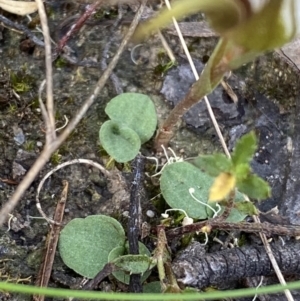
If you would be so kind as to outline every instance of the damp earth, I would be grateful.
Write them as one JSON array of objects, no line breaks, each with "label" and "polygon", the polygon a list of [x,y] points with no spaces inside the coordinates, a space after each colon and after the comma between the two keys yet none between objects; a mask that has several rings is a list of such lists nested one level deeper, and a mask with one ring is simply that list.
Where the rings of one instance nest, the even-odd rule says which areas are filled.
[{"label": "damp earth", "polygon": [[[177,64],[168,70],[163,68],[169,61],[157,36],[153,36],[137,48],[132,43],[123,54],[114,72],[115,79],[109,81],[92,107],[64,144],[54,154],[27,191],[5,225],[0,231],[0,280],[33,284],[39,269],[49,228],[48,224],[39,214],[35,202],[38,185],[44,175],[61,163],[78,158],[91,159],[107,167],[110,159],[100,145],[98,135],[101,124],[107,119],[104,110],[106,103],[120,92],[137,92],[149,95],[155,104],[160,122],[165,118],[172,107],[184,96],[194,79],[177,37],[163,32],[177,59]],[[236,104],[221,85],[208,97],[227,143],[231,151],[237,139],[253,129],[259,138],[259,145],[252,164],[253,170],[269,182],[272,189],[272,197],[258,204],[260,210],[265,213],[277,207],[282,220],[286,223],[299,224],[300,203],[295,195],[299,196],[299,179],[300,161],[299,94],[298,71],[275,52],[261,57],[232,73],[226,80],[239,99]],[[33,44],[27,36],[0,25],[0,205],[7,201],[40,153],[45,143],[45,128],[38,100],[38,89],[45,76],[44,49]],[[115,8],[97,13],[104,16],[104,20],[88,23],[68,44],[72,56],[78,61],[96,63],[91,67],[69,63],[61,58],[53,62],[53,78],[57,128],[62,127],[75,113],[90,93],[103,71],[103,62],[113,56],[127,28],[125,23],[113,30],[111,25],[118,14]],[[62,180],[68,180],[70,187],[64,217],[65,224],[73,218],[97,214],[106,214],[116,218],[125,226],[127,218],[131,170],[129,165],[109,165],[115,176],[109,181],[95,168],[80,164],[66,167],[53,174],[45,183],[40,195],[41,206],[48,216],[52,216],[62,189]],[[198,103],[183,117],[184,122],[171,142],[172,149],[186,158],[222,150],[204,103]],[[52,1],[48,8],[50,30],[53,38],[56,42],[63,34],[68,20],[83,8],[79,5]],[[146,195],[142,205],[144,220],[154,225],[159,219],[162,208],[166,206],[161,199],[152,201],[159,192],[155,182],[146,177],[145,187]],[[216,37],[187,37],[187,42],[199,73],[217,41]],[[77,287],[82,278],[64,265],[57,252],[49,287]],[[28,296],[2,292],[1,300],[31,300]],[[134,7],[123,7],[124,18],[132,19]],[[109,280],[102,285],[105,290],[122,289]],[[27,26],[33,23],[27,19],[6,15],[10,18]],[[150,142],[142,150],[143,154],[153,157],[154,153]],[[148,162],[147,167],[150,171],[154,170],[153,162]],[[154,212],[154,218],[146,215],[148,210]],[[33,30],[38,37],[42,39],[42,33]],[[193,21],[201,20],[196,16]],[[106,49],[108,42],[112,46]]]}]

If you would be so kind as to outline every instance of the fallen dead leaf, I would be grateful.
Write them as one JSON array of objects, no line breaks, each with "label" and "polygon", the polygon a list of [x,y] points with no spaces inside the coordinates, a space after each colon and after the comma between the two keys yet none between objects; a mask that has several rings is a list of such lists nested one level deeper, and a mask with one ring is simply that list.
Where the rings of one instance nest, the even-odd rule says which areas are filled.
[{"label": "fallen dead leaf", "polygon": [[21,15],[21,16],[33,13],[36,11],[37,11],[37,4],[34,2],[19,1],[5,0],[0,0],[0,8],[1,8],[6,11],[14,14]]}]

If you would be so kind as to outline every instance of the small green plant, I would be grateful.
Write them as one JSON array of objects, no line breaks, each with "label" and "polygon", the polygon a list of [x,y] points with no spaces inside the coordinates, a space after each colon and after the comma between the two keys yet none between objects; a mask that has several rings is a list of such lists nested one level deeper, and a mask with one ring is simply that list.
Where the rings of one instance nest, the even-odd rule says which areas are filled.
[{"label": "small green plant", "polygon": [[271,193],[269,185],[261,178],[251,172],[250,162],[254,155],[257,148],[257,141],[254,132],[250,132],[249,134],[243,136],[236,144],[234,151],[231,156],[231,159],[222,154],[218,154],[205,156],[201,156],[193,160],[193,164],[200,168],[210,175],[216,178],[210,190],[209,200],[214,202],[223,200],[236,188],[242,193],[253,199],[262,200],[270,197]]},{"label": "small green plant", "polygon": [[[218,216],[229,206],[230,212],[227,221],[238,222],[242,220],[248,215],[252,215],[256,213],[255,208],[252,203],[245,202],[242,193],[256,200],[261,200],[270,197],[270,187],[264,180],[251,172],[250,161],[254,154],[257,147],[256,137],[252,131],[240,139],[237,143],[231,159],[222,154],[200,156],[192,160],[191,163],[185,162],[178,162],[165,166],[162,171],[160,182],[161,192],[167,202],[171,208],[182,210],[190,217],[196,219],[205,219]],[[235,194],[235,188],[239,190]],[[234,204],[229,204],[232,200]],[[221,211],[218,205],[221,206]]]},{"label": "small green plant", "polygon": [[124,93],[112,99],[107,105],[105,109],[106,114],[110,117],[110,120],[105,122],[101,127],[99,133],[100,139],[100,143],[110,156],[114,158],[118,162],[123,163],[132,160],[138,153],[142,144],[148,141],[154,134],[157,124],[157,118],[155,108],[153,103],[147,95],[136,93]]},{"label": "small green plant", "polygon": [[29,152],[34,150],[35,146],[35,141],[31,140],[29,140],[25,142],[24,145],[24,150],[29,151]]},{"label": "small green plant", "polygon": [[22,68],[21,69],[21,70],[17,72],[15,72],[11,71],[10,76],[11,84],[16,93],[24,93],[29,91],[33,86],[35,82],[35,79],[30,75],[26,73],[26,66]]},{"label": "small green plant", "polygon": [[56,151],[52,154],[52,155],[50,159],[50,162],[54,165],[58,165],[61,161],[62,156],[59,152],[59,150],[58,150]]},{"label": "small green plant", "polygon": [[8,112],[9,114],[13,114],[16,113],[17,109],[18,109],[16,104],[9,104]]},{"label": "small green plant", "polygon": [[170,61],[169,58],[166,53],[162,51],[163,52],[159,52],[157,56],[158,64],[154,67],[153,71],[153,75],[159,77],[161,77],[165,75],[167,71],[171,69],[172,67],[176,65],[176,62],[174,61]]}]

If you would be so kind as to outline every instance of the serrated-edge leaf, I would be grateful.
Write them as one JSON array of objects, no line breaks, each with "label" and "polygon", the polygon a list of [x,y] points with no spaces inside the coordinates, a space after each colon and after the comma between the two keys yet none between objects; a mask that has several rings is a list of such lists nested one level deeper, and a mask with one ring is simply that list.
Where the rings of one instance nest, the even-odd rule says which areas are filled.
[{"label": "serrated-edge leaf", "polygon": [[234,171],[235,177],[236,175],[237,180],[242,180],[248,177],[251,172],[251,168],[249,163],[240,163],[242,164],[238,164],[235,168]]},{"label": "serrated-edge leaf", "polygon": [[252,174],[245,179],[237,182],[237,187],[240,192],[245,194],[252,199],[261,200],[269,198],[271,195],[271,190],[269,184],[261,178],[256,175]]},{"label": "serrated-edge leaf", "polygon": [[234,204],[234,207],[239,211],[244,214],[248,215],[250,216],[259,214],[257,209],[253,203],[248,201],[244,201],[242,202],[238,202]]},{"label": "serrated-edge leaf", "polygon": [[240,164],[248,163],[252,158],[257,148],[257,140],[254,132],[253,131],[241,137],[237,142],[234,150],[232,154],[232,161],[235,166],[239,165]]},{"label": "serrated-edge leaf", "polygon": [[222,154],[216,153],[218,154],[200,156],[190,161],[188,162],[190,162],[197,167],[203,170],[211,176],[214,177],[218,176],[221,172],[228,172],[231,170],[232,164],[229,158],[228,158],[223,154]]}]

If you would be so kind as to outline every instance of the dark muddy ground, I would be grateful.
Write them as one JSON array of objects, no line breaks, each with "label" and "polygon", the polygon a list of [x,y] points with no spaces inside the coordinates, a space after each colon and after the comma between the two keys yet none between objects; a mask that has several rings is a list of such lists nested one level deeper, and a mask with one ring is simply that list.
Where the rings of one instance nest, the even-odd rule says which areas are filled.
[{"label": "dark muddy ground", "polygon": [[[241,68],[229,78],[228,82],[239,97],[239,103],[235,105],[220,86],[209,98],[228,144],[232,148],[236,139],[253,128],[259,137],[259,147],[253,165],[254,170],[267,180],[272,188],[272,197],[258,205],[262,211],[267,211],[277,206],[286,223],[300,224],[297,198],[299,186],[297,182],[300,162],[299,153],[299,91],[298,73],[276,54],[269,54]],[[26,36],[3,27],[0,23],[0,203],[6,202],[41,151],[45,142],[42,116],[37,101],[38,88],[44,76],[44,50],[30,42]],[[39,176],[24,195],[19,205],[14,211],[9,225],[0,230],[0,274],[1,280],[18,281],[25,283],[34,283],[38,271],[47,234],[49,230],[47,223],[41,219],[35,205],[36,189],[41,178],[58,163],[77,158],[91,159],[104,164],[109,160],[99,145],[98,132],[101,125],[106,119],[103,106],[117,94],[110,80],[86,116],[68,139],[52,157]],[[40,197],[43,208],[48,215],[52,215],[62,188],[61,180],[69,180],[70,188],[64,219],[65,223],[75,217],[85,217],[92,214],[107,214],[116,217],[126,225],[126,218],[121,214],[128,209],[128,202],[120,204],[119,199],[128,197],[130,171],[124,172],[124,166],[118,166],[115,182],[108,186],[106,180],[97,170],[84,165],[73,165],[56,172],[46,183]],[[123,55],[115,70],[123,92],[138,92],[148,94],[155,102],[160,120],[165,117],[171,105],[179,101],[193,81],[177,37],[165,34],[178,60],[178,67],[173,67],[165,76],[156,70],[168,61],[157,37],[150,38],[134,55],[138,55],[139,63],[135,65],[130,57],[133,44]],[[89,94],[102,73],[101,67],[91,68],[74,65],[60,59],[54,62],[54,72],[53,76],[57,126],[64,125],[64,116],[71,118]],[[174,151],[189,156],[220,150],[220,145],[206,111],[204,104],[198,104],[185,117],[185,126],[181,127],[171,144]],[[109,40],[112,44],[107,57],[111,57],[117,48],[126,29],[123,25],[112,31],[110,24],[117,10],[106,11],[106,20],[85,26],[69,43],[73,56],[78,60],[90,60],[101,63],[104,48]],[[53,39],[57,41],[64,31],[60,24],[79,9],[77,4],[53,4],[49,7],[49,22]],[[81,277],[64,265],[57,252],[50,286],[73,287],[81,281]],[[200,71],[203,66],[203,62],[216,42],[216,38],[188,38],[187,42]],[[146,187],[147,195],[143,204],[143,211],[154,210],[158,221],[162,200],[150,201],[159,191],[148,180]],[[1,300],[31,300],[25,296],[2,293]],[[29,20],[5,14],[11,20],[27,25]],[[130,19],[133,14],[129,8],[124,17]],[[143,154],[152,154],[150,143]],[[154,224],[157,219],[151,220],[145,216],[145,220]],[[34,33],[42,39],[41,33]]]}]

